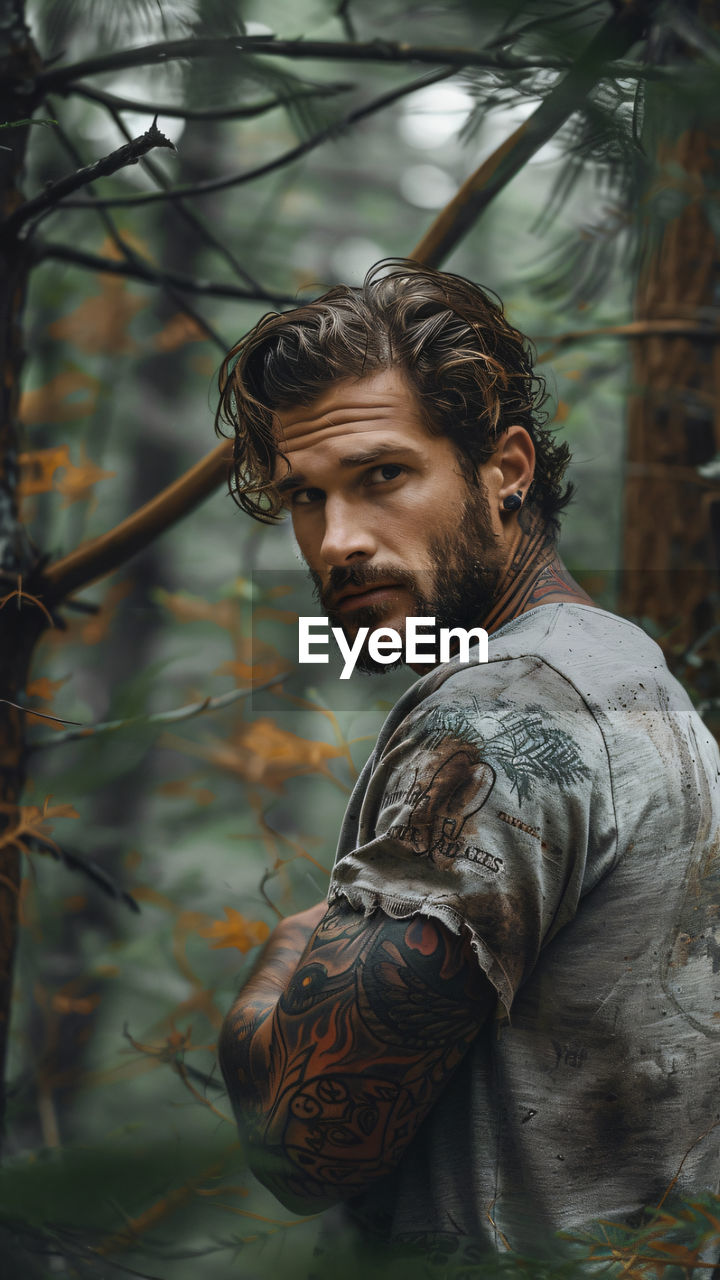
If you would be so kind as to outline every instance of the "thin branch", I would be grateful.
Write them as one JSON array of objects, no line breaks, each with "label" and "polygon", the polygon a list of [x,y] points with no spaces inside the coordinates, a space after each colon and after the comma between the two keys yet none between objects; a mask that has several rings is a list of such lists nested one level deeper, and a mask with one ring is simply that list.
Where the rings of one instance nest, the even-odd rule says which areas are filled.
[{"label": "thin branch", "polygon": [[638,320],[623,324],[602,326],[590,329],[569,331],[553,337],[542,338],[537,341],[546,341],[551,344],[537,356],[537,364],[553,358],[560,351],[566,347],[593,338],[610,337],[636,339],[657,336],[665,337],[680,336],[692,337],[697,340],[720,341],[720,326],[710,326],[705,323],[694,323],[687,320],[665,319],[661,320]]},{"label": "thin branch", "polygon": [[[198,234],[204,243],[221,255],[239,278],[245,281],[247,286],[258,293],[262,292],[260,285],[238,261],[232,252],[211,230],[201,216],[179,199],[173,201],[177,215]],[[170,190],[172,185],[160,166],[147,156],[140,161],[142,166],[161,189]],[[131,134],[118,109],[109,104],[104,104],[120,132],[130,141]]]},{"label": "thin branch", "polygon": [[620,8],[615,10],[595,35],[564,78],[557,83],[532,114],[465,182],[455,196],[441,212],[412,253],[412,257],[430,266],[439,266],[494,199],[585,101],[589,92],[608,71],[608,66],[639,39],[658,0],[629,0]]},{"label": "thin branch", "polygon": [[[227,350],[227,344],[199,312],[189,305],[185,298],[178,294],[172,283],[161,278],[161,272],[153,264],[145,263],[133,247],[126,242],[110,213],[99,207],[99,199],[94,190],[90,188],[90,202],[125,261],[151,273],[156,284],[165,291],[175,305],[191,319],[198,327],[224,354]],[[82,158],[74,143],[61,126],[59,126],[60,140],[78,165],[82,165]],[[43,215],[32,225],[34,230]],[[144,156],[140,163],[149,163]],[[128,142],[132,141],[131,135],[127,134]]]},{"label": "thin branch", "polygon": [[224,440],[188,471],[113,529],[98,537],[82,544],[64,557],[47,567],[35,585],[46,601],[59,602],[67,595],[112,572],[132,556],[142,550],[160,534],[190,512],[227,480],[232,458],[232,443]]},{"label": "thin branch", "polygon": [[[146,193],[132,196],[109,197],[97,202],[102,207],[131,207],[150,204],[169,199],[201,196],[253,181],[288,165],[307,154],[328,140],[337,137],[343,131],[356,123],[418,90],[449,77],[454,73],[446,68],[438,72],[430,73],[383,94],[369,103],[352,111],[338,121],[329,124],[318,132],[276,158],[248,171],[222,178],[176,187],[171,191]],[[89,202],[81,200],[66,201],[64,208],[89,208]]]},{"label": "thin branch", "polygon": [[46,210],[53,208],[66,196],[104,176],[112,174],[122,168],[135,163],[146,153],[157,146],[175,150],[174,144],[164,136],[154,122],[148,131],[101,159],[47,185],[42,193],[19,206],[5,221],[0,228],[7,235],[14,235],[27,221]]},{"label": "thin branch", "polygon": [[[416,46],[403,42],[391,42],[378,39],[369,42],[331,41],[236,35],[229,37],[197,37],[157,43],[98,56],[67,65],[46,69],[37,78],[38,87],[45,93],[62,89],[69,83],[92,75],[141,66],[164,64],[172,60],[229,56],[236,54],[258,54],[303,59],[404,64],[410,62],[450,66],[456,69],[470,66],[494,70],[529,71],[548,69],[565,70],[569,65],[567,59],[544,55],[540,57],[517,56],[505,50],[472,50],[465,48],[433,46]],[[640,66],[630,63],[631,72],[638,73]],[[612,74],[620,74],[616,67]]]},{"label": "thin branch", "polygon": [[[149,725],[163,725],[189,719],[205,712],[221,709],[249,696],[277,685],[287,679],[287,672],[278,675],[262,683],[246,688],[236,688],[224,694],[206,698],[170,711],[112,721],[100,722],[56,734],[52,737],[29,743],[27,750],[31,752],[124,729]],[[28,708],[28,713],[37,714]]]},{"label": "thin branch", "polygon": [[151,284],[167,284],[178,289],[201,296],[225,297],[240,300],[265,301],[278,305],[297,305],[297,295],[284,294],[258,288],[254,290],[219,281],[209,281],[162,270],[157,270],[137,256],[132,260],[121,261],[86,252],[73,246],[51,241],[39,241],[31,245],[30,251],[33,261],[51,260],[62,261],[94,272],[123,276]]},{"label": "thin branch", "polygon": [[159,117],[178,118],[190,121],[216,121],[253,119],[279,107],[286,107],[308,98],[327,97],[350,91],[352,86],[348,84],[339,84],[309,88],[292,95],[272,97],[256,103],[240,106],[209,108],[193,108],[175,105],[149,103],[116,95],[83,83],[70,83],[56,90],[64,96],[74,94],[107,107],[147,114]]}]

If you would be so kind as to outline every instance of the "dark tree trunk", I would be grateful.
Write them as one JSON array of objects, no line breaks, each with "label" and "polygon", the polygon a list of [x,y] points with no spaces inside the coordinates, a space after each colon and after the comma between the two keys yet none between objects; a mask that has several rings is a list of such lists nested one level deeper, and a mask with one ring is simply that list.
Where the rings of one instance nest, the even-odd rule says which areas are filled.
[{"label": "dark tree trunk", "polygon": [[[630,399],[625,506],[623,613],[654,620],[665,633],[664,647],[671,663],[712,629],[720,616],[717,603],[720,487],[697,470],[720,453],[720,344],[716,327],[715,336],[645,338],[634,343],[633,392]],[[668,95],[657,87],[649,92],[645,146],[668,190],[652,179],[645,191],[642,234],[647,249],[641,263],[636,292],[635,315],[640,320],[680,319],[715,325],[720,294],[720,246],[707,208],[717,200],[720,177],[720,114],[715,103],[696,104],[695,110],[679,116],[677,101],[668,108]],[[716,631],[699,650],[702,667],[692,666],[693,681],[704,698],[718,695]],[[697,6],[700,16],[720,31],[720,0],[707,0]],[[663,200],[670,200],[674,215],[657,224]],[[665,52],[673,61],[689,55],[677,46]]]},{"label": "dark tree trunk", "polygon": [[[31,552],[19,523],[15,492],[17,469],[17,409],[23,352],[21,327],[27,276],[27,262],[21,246],[13,239],[0,240],[0,477],[0,595],[3,599],[20,586],[18,580],[31,566]],[[33,88],[39,60],[24,19],[23,0],[0,0],[0,123],[26,120],[34,110]],[[0,1132],[4,1121],[4,1088],[20,874],[20,852],[7,840],[0,844]],[[43,612],[28,599],[10,598],[0,611],[0,651],[3,655],[0,682],[0,698],[15,700],[24,686],[31,653],[45,624]],[[24,715],[0,702],[0,815],[4,832],[16,821],[13,813],[23,782]],[[4,219],[23,200],[19,189],[27,137],[27,126],[0,130],[0,172],[0,216]]]}]

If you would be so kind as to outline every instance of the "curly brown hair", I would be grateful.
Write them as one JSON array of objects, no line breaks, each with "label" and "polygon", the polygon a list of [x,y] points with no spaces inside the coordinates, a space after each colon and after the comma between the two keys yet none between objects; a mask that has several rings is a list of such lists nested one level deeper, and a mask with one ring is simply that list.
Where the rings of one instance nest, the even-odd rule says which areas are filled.
[{"label": "curly brown hair", "polygon": [[450,437],[462,459],[469,461],[471,479],[477,483],[479,466],[491,457],[500,435],[513,423],[525,426],[536,448],[536,469],[526,502],[539,513],[552,535],[559,529],[558,515],[570,499],[573,486],[560,484],[571,455],[567,443],[555,443],[542,407],[547,398],[544,380],[533,371],[534,350],[528,340],[508,323],[498,297],[458,275],[433,270],[409,259],[380,262],[369,271],[361,288],[338,285],[315,300],[285,313],[268,313],[229,352],[219,374],[220,401],[214,425],[221,435],[223,422],[234,430],[234,499],[245,511],[265,524],[279,521],[284,507],[272,481],[277,458],[285,458],[278,445],[275,411],[312,403],[335,381],[366,376],[391,367],[402,370],[414,391],[429,431]]}]

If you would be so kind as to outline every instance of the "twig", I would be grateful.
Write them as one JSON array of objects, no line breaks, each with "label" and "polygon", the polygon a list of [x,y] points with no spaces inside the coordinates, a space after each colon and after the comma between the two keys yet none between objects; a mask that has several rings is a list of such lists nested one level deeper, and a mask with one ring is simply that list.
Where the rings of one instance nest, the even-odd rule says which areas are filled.
[{"label": "twig", "polygon": [[[534,71],[549,69],[564,70],[569,65],[567,59],[548,56],[535,57],[517,56],[504,50],[473,50],[454,47],[416,46],[403,42],[392,42],[379,39],[368,42],[278,39],[273,36],[234,36],[230,37],[198,37],[157,43],[98,56],[67,65],[46,69],[37,78],[38,87],[44,92],[54,91],[87,76],[134,67],[161,64],[180,59],[228,56],[235,54],[258,54],[303,59],[396,63],[411,62],[451,66],[456,69],[468,66],[495,70]],[[636,74],[643,69],[632,62],[629,67]],[[612,74],[621,74],[616,67]]]},{"label": "twig", "polygon": [[[176,199],[173,205],[180,218],[194,230],[206,244],[220,254],[239,278],[243,279],[248,287],[261,294],[261,287],[237,260],[232,252],[210,229],[205,221],[193,209],[188,207],[182,200]],[[159,166],[147,156],[140,162],[159,187],[170,191],[172,184]],[[118,109],[109,104],[105,105],[120,132],[130,141],[131,134]]]},{"label": "twig", "polygon": [[[453,74],[452,69],[446,69],[430,73],[383,94],[369,103],[352,111],[338,121],[332,123],[274,159],[245,172],[221,178],[175,187],[171,192],[156,192],[106,198],[97,202],[102,207],[131,207],[156,203],[163,200],[181,197],[197,197],[251,182],[292,163],[356,123],[416,91],[449,77]],[[89,208],[89,202],[82,200],[71,200],[64,203],[66,208]]]},{"label": "twig", "polygon": [[192,108],[178,105],[149,103],[117,95],[86,84],[72,82],[55,90],[65,96],[74,94],[118,110],[128,110],[140,113],[145,112],[154,116],[206,122],[255,118],[279,107],[286,107],[307,98],[328,97],[349,91],[353,86],[342,83],[326,86],[320,85],[309,88],[292,95],[269,98],[256,103],[240,106],[209,108]]},{"label": "twig", "polygon": [[435,268],[440,265],[492,201],[583,103],[591,90],[608,71],[608,66],[636,42],[659,0],[629,0],[607,19],[563,79],[549,92],[532,115],[469,177],[454,197],[438,216],[410,256]]},{"label": "twig", "polygon": [[34,585],[36,590],[46,600],[57,602],[78,589],[113,571],[207,498],[228,476],[232,455],[232,444],[226,439],[188,471],[110,531],[82,544],[64,557],[47,567]]},{"label": "twig", "polygon": [[122,168],[135,163],[145,154],[156,146],[175,150],[174,144],[164,136],[154,122],[144,134],[97,161],[48,185],[42,193],[19,206],[4,222],[0,228],[6,235],[13,235],[30,219],[46,210],[53,208],[68,195],[104,176],[109,176]]},{"label": "twig", "polygon": [[[42,750],[56,745],[60,745],[131,727],[151,725],[162,725],[192,718],[205,712],[221,709],[239,700],[282,683],[287,677],[287,673],[282,673],[263,683],[245,688],[232,690],[224,694],[206,698],[173,710],[125,719],[91,724],[72,730],[29,744],[28,751]],[[32,714],[32,709],[26,708]]]},{"label": "twig", "polygon": [[202,296],[226,297],[241,300],[256,300],[281,305],[298,305],[297,295],[285,294],[262,290],[259,285],[256,290],[218,281],[214,282],[185,276],[178,273],[155,269],[137,256],[132,260],[123,261],[89,253],[73,246],[51,241],[38,241],[30,246],[30,253],[33,260],[38,261],[47,259],[66,262],[94,272],[123,276],[152,284],[166,283],[186,292]]},{"label": "twig", "polygon": [[[199,329],[219,347],[223,352],[227,351],[227,343],[195,308],[191,307],[170,282],[162,278],[162,272],[152,264],[146,263],[124,239],[111,214],[107,211],[99,207],[99,198],[91,187],[90,192],[90,205],[94,208],[113,241],[125,260],[131,264],[140,265],[142,269],[147,270],[156,284],[165,291],[175,305],[191,319]],[[63,144],[78,164],[82,165],[82,159],[73,141],[60,126],[60,136]],[[131,136],[127,133],[128,141],[132,142]]]}]

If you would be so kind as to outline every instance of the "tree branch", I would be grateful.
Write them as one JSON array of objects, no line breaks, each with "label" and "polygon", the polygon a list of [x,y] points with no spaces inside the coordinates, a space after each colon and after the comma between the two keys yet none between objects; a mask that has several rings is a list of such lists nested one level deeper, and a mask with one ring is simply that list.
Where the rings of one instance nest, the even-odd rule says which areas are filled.
[{"label": "tree branch", "polygon": [[[146,264],[132,246],[128,244],[120,232],[113,217],[109,212],[98,207],[98,198],[93,188],[89,187],[91,204],[109,235],[121,254],[124,261],[150,271],[158,284],[178,308],[182,311],[196,324],[199,329],[223,351],[227,351],[227,344],[199,312],[190,306],[185,298],[179,295],[170,283],[161,280],[158,270],[150,263]],[[59,135],[64,146],[78,166],[83,166],[83,159],[73,141],[59,124]],[[40,215],[32,225],[29,240],[33,234],[44,215]],[[127,142],[133,142],[132,135],[126,132]],[[140,163],[147,164],[147,157],[141,157]],[[50,100],[46,97],[45,102],[51,106]]]},{"label": "tree branch", "polygon": [[[242,265],[231,251],[211,230],[201,216],[179,199],[174,199],[173,206],[178,217],[193,229],[207,245],[216,251],[227,263],[239,278],[253,291],[262,292],[258,283]],[[165,190],[171,190],[172,184],[159,165],[147,156],[141,160],[141,164],[159,187]],[[110,104],[104,105],[122,135],[129,141],[132,138],[119,110]]]},{"label": "tree branch", "polygon": [[494,199],[582,104],[591,90],[608,71],[609,64],[625,52],[639,39],[658,0],[629,0],[617,8],[598,31],[566,75],[549,93],[533,113],[466,181],[447,206],[443,209],[413,252],[412,257],[430,266],[439,266]]},{"label": "tree branch", "polygon": [[62,261],[95,272],[122,276],[151,284],[165,284],[181,290],[201,296],[225,297],[240,300],[261,301],[281,305],[297,305],[297,296],[258,289],[244,289],[229,283],[198,279],[144,265],[142,260],[136,256],[133,260],[117,260],[86,252],[73,246],[51,241],[39,241],[32,244],[30,251],[33,261],[51,260]]},{"label": "tree branch", "polygon": [[[81,741],[94,736],[128,728],[171,724],[194,717],[207,711],[218,710],[250,696],[278,685],[287,679],[288,671],[277,675],[260,684],[234,689],[221,695],[211,696],[173,710],[119,720],[90,724],[56,734],[51,737],[30,743],[27,748],[29,753],[74,741]],[[38,714],[31,708],[21,708],[32,715]]]},{"label": "tree branch", "polygon": [[693,322],[686,319],[662,319],[660,320],[639,320],[617,325],[602,326],[590,329],[569,331],[556,336],[539,339],[539,341],[547,341],[550,345],[538,355],[536,363],[542,363],[554,358],[557,353],[567,347],[591,338],[611,337],[633,339],[639,339],[656,336],[662,337],[683,336],[699,340],[716,341],[720,340],[720,326],[699,322]]},{"label": "tree branch", "polygon": [[232,443],[224,441],[182,476],[110,531],[82,544],[66,556],[47,567],[32,586],[46,603],[57,604],[67,595],[112,572],[177,521],[188,514],[215,490],[228,476],[232,458]]},{"label": "tree branch", "polygon": [[[290,164],[316,148],[326,141],[337,136],[345,129],[416,91],[451,76],[453,70],[447,69],[428,74],[385,93],[364,106],[357,108],[338,121],[332,123],[278,157],[251,170],[222,178],[176,187],[169,191],[145,193],[132,196],[111,197],[95,202],[95,207],[131,207],[150,204],[169,199],[201,196],[253,181]],[[81,200],[66,201],[64,208],[90,208],[90,202]]]},{"label": "tree branch", "polygon": [[56,206],[64,197],[104,176],[108,176],[120,169],[136,162],[149,151],[157,146],[175,150],[174,144],[164,136],[154,121],[149,130],[101,159],[54,182],[48,184],[42,193],[19,206],[0,226],[0,231],[8,236],[13,235],[31,218]]},{"label": "tree branch", "polygon": [[[565,58],[517,56],[502,49],[487,49],[476,51],[454,47],[414,46],[407,43],[376,40],[365,42],[279,39],[274,37],[237,35],[229,37],[198,37],[161,42],[86,59],[69,65],[50,68],[40,73],[36,80],[42,92],[58,91],[71,82],[88,76],[132,67],[163,64],[179,59],[231,56],[235,54],[258,54],[299,59],[353,61],[403,64],[409,62],[448,66],[457,69],[469,66],[487,69],[512,71],[565,70],[569,64]],[[629,70],[637,74],[641,67],[629,63]],[[615,67],[614,74],[621,74]]]},{"label": "tree branch", "polygon": [[335,84],[327,87],[319,85],[288,96],[278,96],[255,103],[242,106],[210,108],[193,108],[167,104],[162,105],[140,101],[116,95],[83,83],[71,83],[56,90],[63,96],[74,94],[111,108],[149,114],[158,117],[179,118],[189,121],[216,121],[253,119],[279,107],[284,107],[307,98],[330,97],[349,91],[353,86],[346,84]]}]

